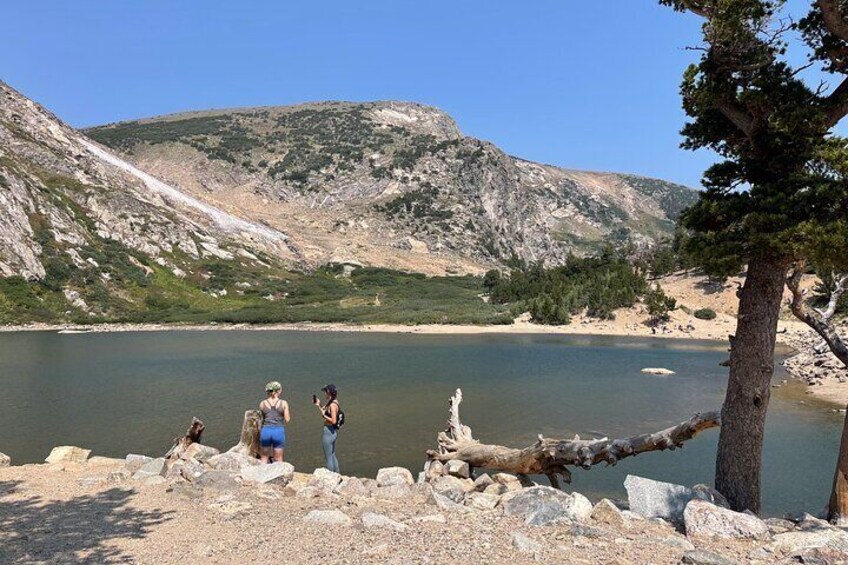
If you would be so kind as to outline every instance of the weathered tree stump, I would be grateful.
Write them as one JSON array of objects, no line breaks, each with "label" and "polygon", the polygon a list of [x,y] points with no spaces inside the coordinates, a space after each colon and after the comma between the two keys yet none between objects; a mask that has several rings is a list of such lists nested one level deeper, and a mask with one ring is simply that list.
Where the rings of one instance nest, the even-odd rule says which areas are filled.
[{"label": "weathered tree stump", "polygon": [[193,416],[192,422],[184,436],[175,438],[172,446],[165,455],[165,458],[171,462],[179,458],[192,443],[200,443],[202,433],[206,427],[202,421]]},{"label": "weathered tree stump", "polygon": [[244,417],[239,443],[231,448],[229,452],[239,453],[245,455],[257,458],[260,456],[260,446],[259,437],[262,420],[262,416],[260,410],[246,410]]},{"label": "weathered tree stump", "polygon": [[571,474],[567,467],[576,466],[588,469],[599,463],[614,465],[621,459],[649,451],[682,449],[684,442],[696,436],[700,431],[720,426],[720,412],[716,411],[703,414],[697,414],[685,422],[658,432],[613,440],[607,438],[582,440],[577,436],[571,439],[552,439],[539,436],[536,443],[523,449],[510,448],[505,446],[481,444],[473,438],[471,428],[462,424],[459,415],[459,406],[462,400],[462,393],[459,388],[450,400],[450,416],[447,430],[438,435],[439,451],[427,451],[428,461],[437,460],[443,462],[456,459],[467,462],[470,466],[515,474],[524,479],[530,474],[545,474],[555,488],[559,488],[558,476],[562,476],[566,483],[571,483]]}]

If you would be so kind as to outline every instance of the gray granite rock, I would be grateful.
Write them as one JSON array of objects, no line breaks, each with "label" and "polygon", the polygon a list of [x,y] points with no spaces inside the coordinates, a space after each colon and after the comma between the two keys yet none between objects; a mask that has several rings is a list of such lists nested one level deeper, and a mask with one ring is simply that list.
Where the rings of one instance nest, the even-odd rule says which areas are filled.
[{"label": "gray granite rock", "polygon": [[692,489],[679,485],[644,478],[629,474],[623,482],[628,495],[628,501],[632,512],[648,518],[662,518],[678,525],[683,525],[683,513],[689,501],[693,499],[695,495]]},{"label": "gray granite rock", "polygon": [[466,479],[470,477],[470,467],[467,462],[459,460],[449,460],[444,467],[444,473],[460,478]]},{"label": "gray granite rock", "polygon": [[376,478],[377,483],[379,487],[385,487],[400,484],[412,485],[415,482],[412,474],[407,468],[400,467],[379,468]]},{"label": "gray granite rock", "polygon": [[205,472],[198,477],[193,483],[200,488],[223,491],[231,491],[238,490],[239,484],[232,474],[225,471],[212,469]]},{"label": "gray granite rock", "polygon": [[753,515],[733,511],[699,499],[693,499],[687,505],[684,512],[684,520],[687,537],[707,537],[731,539],[746,539],[767,540],[771,537],[767,524],[759,518]]},{"label": "gray granite rock", "polygon": [[406,531],[409,527],[407,525],[394,520],[386,516],[372,512],[365,512],[362,517],[363,526],[367,529],[385,529],[400,532]]},{"label": "gray granite rock", "polygon": [[736,562],[730,560],[716,553],[704,550],[697,549],[688,551],[684,554],[681,560],[681,564],[692,565],[736,565]]},{"label": "gray granite rock", "polygon": [[241,467],[240,474],[243,480],[249,483],[272,484],[284,487],[290,483],[294,476],[295,470],[294,466],[286,462],[276,462],[265,465],[251,466]]},{"label": "gray granite rock", "polygon": [[141,479],[153,476],[164,476],[167,469],[165,459],[160,457],[160,458],[153,459],[148,461],[139,467],[137,471],[133,475],[133,479]]},{"label": "gray granite rock", "polygon": [[539,525],[562,521],[583,521],[589,518],[592,511],[592,505],[586,498],[578,493],[570,494],[551,487],[541,486],[536,486],[503,496],[501,503],[505,514],[511,516],[518,516],[524,519],[526,524]]},{"label": "gray granite rock", "polygon": [[542,545],[520,532],[513,532],[510,536],[513,546],[519,551],[523,553],[535,553],[542,550]]},{"label": "gray granite rock", "polygon": [[306,515],[303,520],[308,523],[337,526],[349,526],[352,524],[352,520],[345,514],[339,510],[313,510]]}]

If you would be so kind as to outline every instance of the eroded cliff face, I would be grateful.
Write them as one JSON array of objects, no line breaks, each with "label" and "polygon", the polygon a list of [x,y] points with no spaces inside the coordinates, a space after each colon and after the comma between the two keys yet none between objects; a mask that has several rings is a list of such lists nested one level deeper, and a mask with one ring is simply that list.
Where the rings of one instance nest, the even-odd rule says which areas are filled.
[{"label": "eroded cliff face", "polygon": [[142,293],[132,293],[134,288],[146,286],[158,268],[181,278],[192,273],[199,262],[217,260],[253,268],[265,264],[257,255],[262,254],[272,261],[298,262],[297,254],[282,231],[249,221],[212,206],[160,182],[100,148],[40,106],[0,82],[0,205],[4,213],[0,222],[0,276],[46,281],[53,290],[63,290],[71,308],[94,314],[109,310],[111,301],[143,300]]},{"label": "eroded cliff face", "polygon": [[432,272],[477,272],[515,257],[557,263],[570,252],[588,253],[608,242],[647,244],[669,234],[680,211],[696,199],[696,192],[672,183],[628,175],[572,171],[513,158],[489,143],[462,135],[452,118],[435,108],[402,102],[337,103],[189,113],[93,128],[85,133],[123,154],[141,168],[206,201],[238,210],[241,215],[284,229],[309,264],[350,259],[369,264]]}]

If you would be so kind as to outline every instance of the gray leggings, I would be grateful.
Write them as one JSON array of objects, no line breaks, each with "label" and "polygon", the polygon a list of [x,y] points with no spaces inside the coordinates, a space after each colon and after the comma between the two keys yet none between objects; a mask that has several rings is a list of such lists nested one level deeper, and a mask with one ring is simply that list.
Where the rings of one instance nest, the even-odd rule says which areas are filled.
[{"label": "gray leggings", "polygon": [[323,429],[322,442],[324,452],[326,459],[326,469],[339,473],[339,464],[335,452],[335,446],[338,434],[338,429],[337,431],[333,425],[325,425]]}]

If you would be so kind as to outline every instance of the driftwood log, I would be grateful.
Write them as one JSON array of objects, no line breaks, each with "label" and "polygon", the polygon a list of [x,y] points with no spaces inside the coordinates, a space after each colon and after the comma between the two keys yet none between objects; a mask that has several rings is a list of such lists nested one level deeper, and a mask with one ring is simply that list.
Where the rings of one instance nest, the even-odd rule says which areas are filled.
[{"label": "driftwood log", "polygon": [[260,443],[259,439],[262,420],[262,416],[259,410],[246,410],[244,417],[239,443],[231,448],[229,452],[239,453],[245,455],[257,458],[260,456]]},{"label": "driftwood log", "polygon": [[720,426],[720,412],[716,411],[695,415],[687,421],[655,433],[611,440],[607,438],[583,440],[576,436],[572,439],[557,439],[545,438],[540,435],[535,443],[523,449],[483,444],[474,439],[470,428],[462,424],[458,411],[463,397],[461,390],[457,389],[455,395],[450,400],[450,414],[447,430],[438,435],[439,450],[427,451],[428,461],[463,460],[473,467],[517,474],[524,482],[529,474],[546,475],[554,488],[559,488],[559,475],[567,484],[571,482],[570,466],[588,469],[597,464],[615,465],[619,460],[642,453],[661,450],[674,450],[703,430]]},{"label": "driftwood log", "polygon": [[179,458],[192,443],[201,443],[201,436],[205,426],[202,421],[195,417],[193,417],[192,421],[184,436],[175,438],[172,446],[165,455],[165,460],[173,461]]}]

